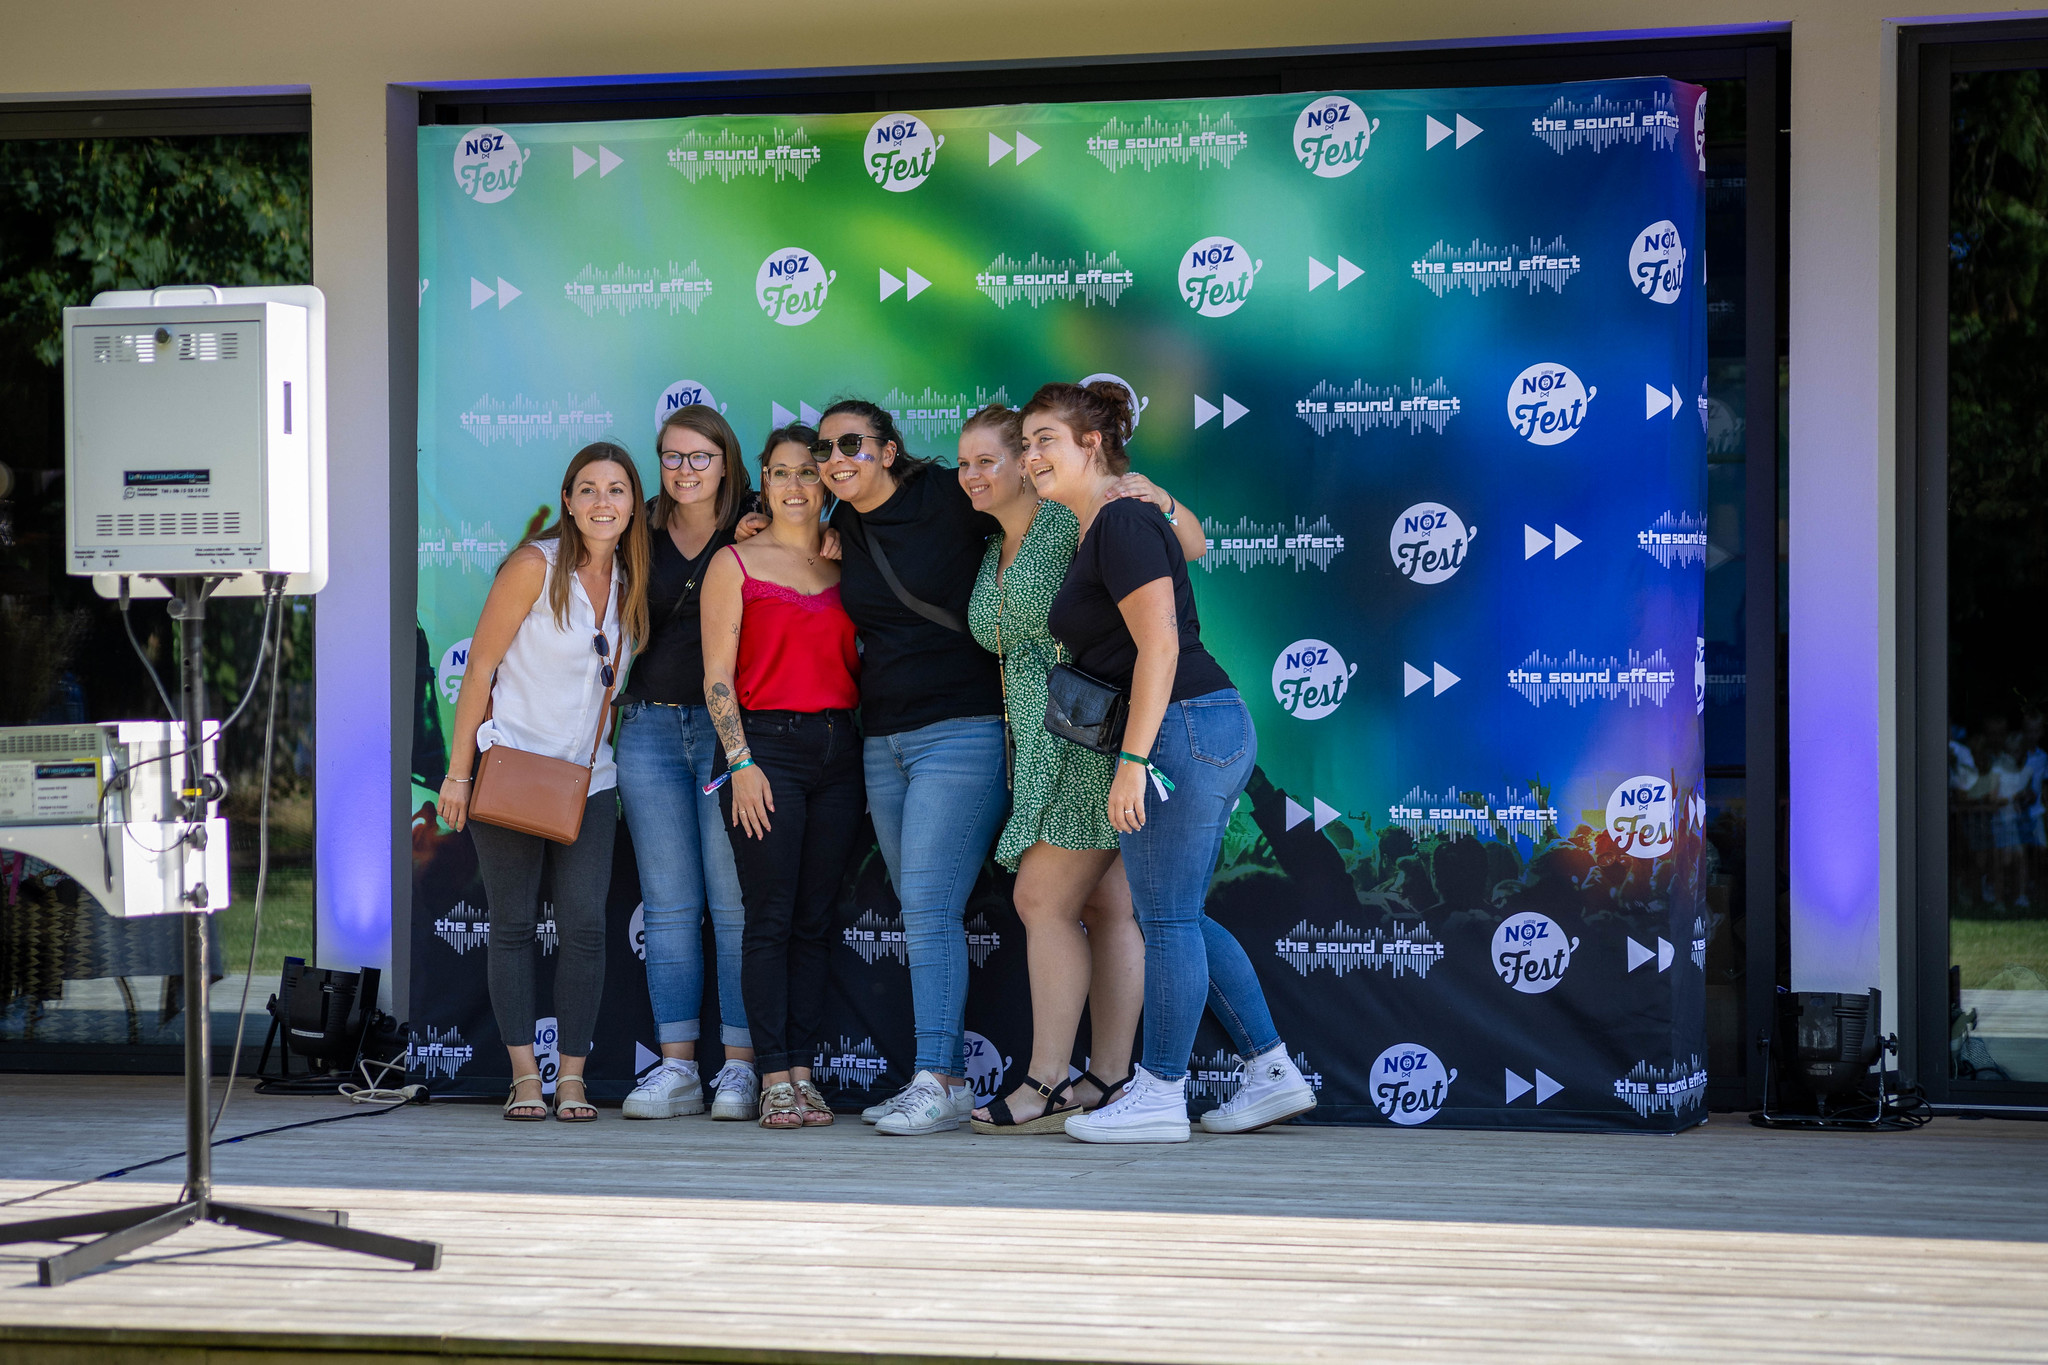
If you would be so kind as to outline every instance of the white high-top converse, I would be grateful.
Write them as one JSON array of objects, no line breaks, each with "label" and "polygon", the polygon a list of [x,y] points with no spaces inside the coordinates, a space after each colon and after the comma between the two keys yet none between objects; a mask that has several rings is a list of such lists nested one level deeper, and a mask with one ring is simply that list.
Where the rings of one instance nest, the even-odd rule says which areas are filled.
[{"label": "white high-top converse", "polygon": [[1287,1052],[1283,1043],[1244,1062],[1244,1081],[1235,1095],[1225,1104],[1202,1115],[1201,1124],[1206,1132],[1222,1134],[1248,1133],[1313,1110],[1317,1103],[1315,1092]]},{"label": "white high-top converse", "polygon": [[1096,1143],[1177,1143],[1189,1140],[1191,1130],[1186,1108],[1185,1077],[1168,1083],[1140,1066],[1122,1097],[1091,1112],[1075,1115],[1065,1120],[1065,1133],[1079,1141]]}]

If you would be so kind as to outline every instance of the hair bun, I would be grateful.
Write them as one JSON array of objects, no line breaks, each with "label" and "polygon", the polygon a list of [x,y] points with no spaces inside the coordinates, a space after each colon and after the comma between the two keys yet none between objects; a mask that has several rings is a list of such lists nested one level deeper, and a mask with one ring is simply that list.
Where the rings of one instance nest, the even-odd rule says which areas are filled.
[{"label": "hair bun", "polygon": [[1134,429],[1134,415],[1130,391],[1120,383],[1106,379],[1095,381],[1085,386],[1087,392],[1102,402],[1105,410],[1101,414],[1107,426],[1113,428],[1119,446],[1129,441]]}]

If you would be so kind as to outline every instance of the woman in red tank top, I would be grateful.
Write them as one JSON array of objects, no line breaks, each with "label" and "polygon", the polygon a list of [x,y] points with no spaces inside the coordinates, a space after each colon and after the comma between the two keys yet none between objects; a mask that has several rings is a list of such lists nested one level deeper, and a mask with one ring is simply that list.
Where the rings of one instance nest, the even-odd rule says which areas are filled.
[{"label": "woman in red tank top", "polygon": [[773,520],[767,530],[719,552],[704,577],[701,612],[707,706],[719,739],[720,794],[741,886],[744,914],[741,985],[763,1085],[759,1125],[773,1129],[829,1125],[833,1115],[810,1076],[822,1020],[833,904],[854,844],[865,802],[861,749],[852,714],[859,701],[854,627],[839,601],[839,566],[821,555],[825,491],[808,447],[815,434],[801,426],[772,432],[763,456],[762,504]]}]

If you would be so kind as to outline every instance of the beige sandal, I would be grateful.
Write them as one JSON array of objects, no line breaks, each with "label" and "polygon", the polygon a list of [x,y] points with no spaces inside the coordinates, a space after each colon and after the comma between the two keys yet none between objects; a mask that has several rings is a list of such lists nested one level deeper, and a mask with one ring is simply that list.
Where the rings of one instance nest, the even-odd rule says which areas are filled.
[{"label": "beige sandal", "polygon": [[827,1126],[833,1123],[834,1116],[822,1093],[811,1080],[806,1079],[795,1083],[803,1113],[802,1126]]},{"label": "beige sandal", "polygon": [[[540,1082],[544,1078],[536,1072],[515,1077],[503,1109],[503,1117],[508,1121],[531,1122],[544,1121],[548,1116],[549,1109],[545,1095],[529,1101],[517,1098],[518,1085],[530,1081]],[[538,1110],[538,1113],[515,1113],[518,1109]]]},{"label": "beige sandal", "polygon": [[[588,1100],[587,1084],[581,1075],[563,1075],[558,1078],[556,1095],[555,1114],[557,1121],[572,1123],[585,1123],[595,1121],[598,1115],[595,1105]],[[583,1091],[584,1098],[579,1100],[569,1100],[563,1095],[561,1087],[568,1082],[576,1082]],[[585,1111],[572,1117],[569,1110]]]},{"label": "beige sandal", "polygon": [[775,1083],[764,1088],[760,1100],[759,1126],[765,1129],[785,1130],[802,1127],[804,1120],[803,1105],[795,1085],[787,1081]]}]

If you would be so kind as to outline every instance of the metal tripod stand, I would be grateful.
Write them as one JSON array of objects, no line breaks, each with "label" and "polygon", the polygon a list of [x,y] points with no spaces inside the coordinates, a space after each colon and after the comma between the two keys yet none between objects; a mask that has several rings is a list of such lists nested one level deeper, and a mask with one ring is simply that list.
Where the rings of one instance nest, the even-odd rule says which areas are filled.
[{"label": "metal tripod stand", "polygon": [[[349,1228],[346,1213],[338,1210],[286,1210],[216,1201],[211,1190],[209,966],[206,951],[206,897],[203,883],[187,896],[192,905],[183,914],[183,975],[185,1032],[186,1190],[183,1201],[0,1225],[0,1244],[46,1242],[93,1234],[105,1235],[39,1262],[40,1285],[57,1286],[200,1221],[212,1221],[263,1235],[317,1244],[406,1262],[421,1270],[439,1267],[440,1245]],[[180,576],[164,580],[172,592],[171,614],[183,623],[181,672],[183,722],[186,746],[182,789],[189,829],[201,827],[209,795],[201,754],[204,687],[202,656],[206,599],[223,580],[212,576]]]}]

